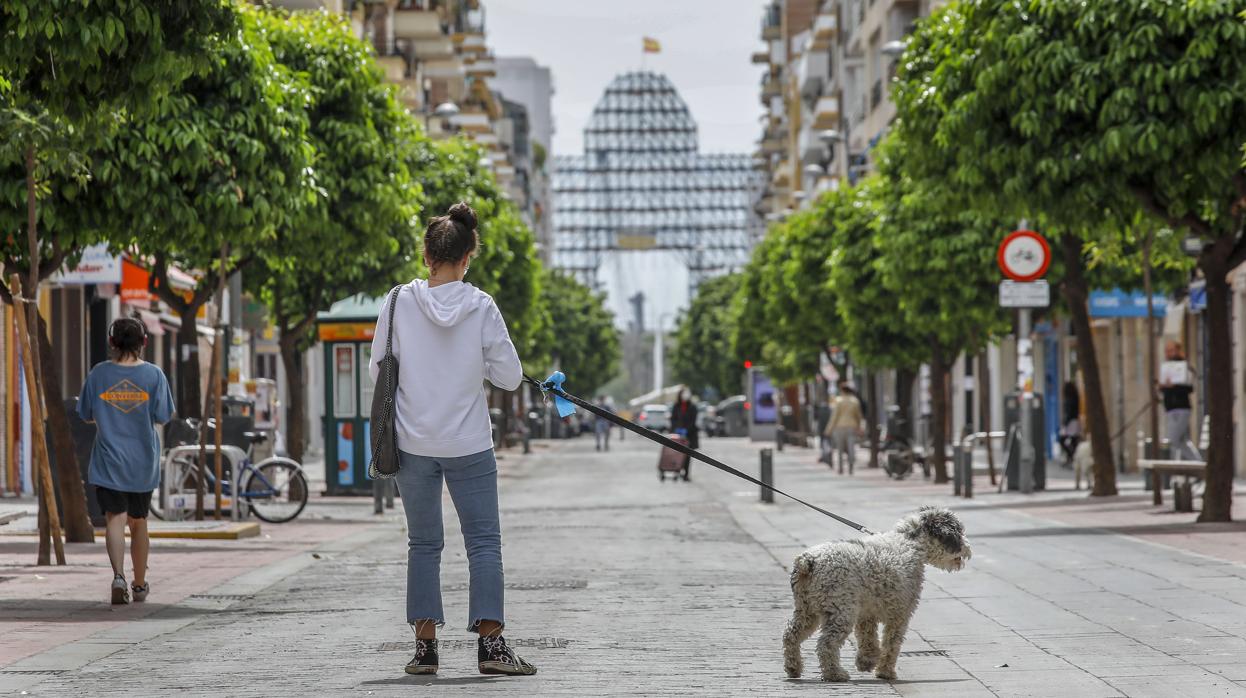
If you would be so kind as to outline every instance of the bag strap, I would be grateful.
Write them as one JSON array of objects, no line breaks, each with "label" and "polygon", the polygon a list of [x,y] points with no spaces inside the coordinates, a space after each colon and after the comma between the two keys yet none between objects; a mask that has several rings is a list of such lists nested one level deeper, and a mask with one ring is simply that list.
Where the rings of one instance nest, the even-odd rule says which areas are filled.
[{"label": "bag strap", "polygon": [[399,284],[390,293],[390,298],[388,318],[387,337],[385,354],[385,358],[392,357],[392,345],[394,326],[395,309],[397,300],[403,285]]}]

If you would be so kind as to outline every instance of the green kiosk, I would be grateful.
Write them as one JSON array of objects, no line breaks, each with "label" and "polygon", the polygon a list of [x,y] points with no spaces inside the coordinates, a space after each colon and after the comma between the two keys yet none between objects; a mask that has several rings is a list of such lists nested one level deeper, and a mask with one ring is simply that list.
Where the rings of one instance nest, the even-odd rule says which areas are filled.
[{"label": "green kiosk", "polygon": [[329,495],[372,495],[372,484],[367,474],[370,457],[370,429],[369,420],[373,391],[373,385],[368,369],[375,326],[383,298],[355,296],[339,302],[317,316],[318,336],[324,350],[324,437],[326,490]]}]

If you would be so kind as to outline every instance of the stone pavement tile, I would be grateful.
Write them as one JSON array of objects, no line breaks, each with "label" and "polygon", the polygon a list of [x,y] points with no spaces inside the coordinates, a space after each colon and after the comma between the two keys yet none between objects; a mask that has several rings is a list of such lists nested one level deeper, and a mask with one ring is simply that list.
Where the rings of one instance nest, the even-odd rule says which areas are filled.
[{"label": "stone pavement tile", "polygon": [[1103,680],[1075,668],[1063,669],[1041,669],[1019,670],[1011,667],[977,671],[974,676],[996,695],[1004,697],[1019,696],[1075,696],[1082,698],[1130,695],[1115,688]]},{"label": "stone pavement tile", "polygon": [[1179,672],[1180,673],[1146,676],[1123,676],[1113,677],[1109,680],[1112,686],[1133,698],[1196,698],[1246,696],[1246,688],[1220,676],[1195,675]]}]

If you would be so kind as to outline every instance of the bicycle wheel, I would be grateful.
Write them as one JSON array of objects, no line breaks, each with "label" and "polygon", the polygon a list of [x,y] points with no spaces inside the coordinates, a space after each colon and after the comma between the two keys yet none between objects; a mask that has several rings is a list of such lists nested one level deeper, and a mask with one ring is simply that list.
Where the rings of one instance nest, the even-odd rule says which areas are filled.
[{"label": "bicycle wheel", "polygon": [[300,466],[290,459],[273,458],[257,464],[251,469],[241,495],[247,502],[251,510],[259,519],[271,523],[284,523],[295,519],[307,504],[309,491],[305,476]]}]

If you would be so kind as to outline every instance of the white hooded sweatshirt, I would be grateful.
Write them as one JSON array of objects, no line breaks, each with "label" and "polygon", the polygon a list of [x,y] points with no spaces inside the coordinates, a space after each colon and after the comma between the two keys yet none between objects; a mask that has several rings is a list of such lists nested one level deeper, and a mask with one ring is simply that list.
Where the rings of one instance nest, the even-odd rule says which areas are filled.
[{"label": "white hooded sweatshirt", "polygon": [[[523,380],[521,364],[502,317],[492,297],[465,282],[450,282],[430,288],[425,280],[417,279],[402,287],[396,301],[392,351],[398,361],[399,385],[397,390],[395,423],[399,450],[412,454],[433,457],[459,457],[492,449],[491,425],[482,381],[487,380],[502,390],[515,390]],[[384,355],[389,322],[388,294],[378,317],[369,365],[369,373],[375,381],[379,362]]]}]

